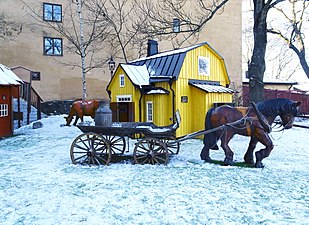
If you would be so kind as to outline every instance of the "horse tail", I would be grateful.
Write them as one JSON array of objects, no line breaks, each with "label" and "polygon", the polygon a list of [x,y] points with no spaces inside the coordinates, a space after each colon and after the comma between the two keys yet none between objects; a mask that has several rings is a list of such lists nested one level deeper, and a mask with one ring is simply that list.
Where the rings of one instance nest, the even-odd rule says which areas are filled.
[{"label": "horse tail", "polygon": [[[211,132],[211,133],[206,134],[205,133],[203,142],[205,147],[205,148],[210,149],[217,150],[220,148],[217,145],[218,138],[215,132]],[[209,109],[206,115],[205,122],[205,130],[211,130],[213,127],[211,123],[211,116],[215,108],[210,108],[212,109]]]}]

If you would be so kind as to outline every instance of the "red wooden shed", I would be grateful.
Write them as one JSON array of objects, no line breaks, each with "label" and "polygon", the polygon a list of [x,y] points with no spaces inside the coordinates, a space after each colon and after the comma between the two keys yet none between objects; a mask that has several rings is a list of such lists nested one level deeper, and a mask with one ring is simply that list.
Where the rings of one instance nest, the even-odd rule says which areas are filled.
[{"label": "red wooden shed", "polygon": [[13,125],[13,98],[18,98],[19,100],[19,90],[20,84],[24,82],[23,81],[7,67],[1,64],[0,65],[0,137],[10,136],[13,135],[14,128]]}]

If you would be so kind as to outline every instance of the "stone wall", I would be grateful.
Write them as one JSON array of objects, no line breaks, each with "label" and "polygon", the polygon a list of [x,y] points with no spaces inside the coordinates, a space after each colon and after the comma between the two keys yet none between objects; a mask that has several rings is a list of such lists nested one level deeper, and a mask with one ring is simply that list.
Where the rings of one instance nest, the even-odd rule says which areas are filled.
[{"label": "stone wall", "polygon": [[54,115],[69,114],[71,105],[75,101],[73,100],[62,100],[56,101],[50,101],[44,102],[41,104],[42,108],[42,112],[47,115],[50,116],[50,115]]}]

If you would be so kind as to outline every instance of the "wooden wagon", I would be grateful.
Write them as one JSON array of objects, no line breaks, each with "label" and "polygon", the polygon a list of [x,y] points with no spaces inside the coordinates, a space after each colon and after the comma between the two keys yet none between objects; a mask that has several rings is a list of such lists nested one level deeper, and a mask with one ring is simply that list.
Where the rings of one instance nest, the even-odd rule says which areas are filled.
[{"label": "wooden wagon", "polygon": [[[167,164],[169,160],[169,155],[179,154],[180,142],[185,140],[195,138],[202,135],[220,130],[223,130],[232,125],[243,123],[244,125],[248,120],[244,119],[209,130],[202,130],[177,138],[176,137],[176,130],[179,126],[181,121],[179,111],[176,111],[175,118],[175,123],[168,126],[157,126],[149,122],[117,122],[108,127],[86,125],[80,124],[76,126],[84,133],[75,138],[75,139],[71,145],[70,152],[70,156],[73,164],[84,164],[107,165],[114,159],[120,158],[123,159],[133,158],[136,164]],[[126,150],[126,138],[138,138],[133,151],[133,155],[125,154]]]},{"label": "wooden wagon", "polygon": [[[153,164],[168,164],[170,154],[178,154],[180,145],[179,142],[170,142],[175,139],[176,130],[179,126],[180,122],[180,116],[178,110],[175,117],[175,123],[168,126],[157,126],[150,122],[117,122],[108,127],[98,126],[93,126],[80,124],[76,126],[84,133],[76,137],[71,146],[70,153],[71,159],[74,164],[89,164],[108,165],[113,159],[120,158],[126,158],[133,157],[135,163],[142,164],[148,163]],[[126,141],[130,138],[137,138],[138,140],[133,151],[133,155],[125,154],[127,146]]]}]

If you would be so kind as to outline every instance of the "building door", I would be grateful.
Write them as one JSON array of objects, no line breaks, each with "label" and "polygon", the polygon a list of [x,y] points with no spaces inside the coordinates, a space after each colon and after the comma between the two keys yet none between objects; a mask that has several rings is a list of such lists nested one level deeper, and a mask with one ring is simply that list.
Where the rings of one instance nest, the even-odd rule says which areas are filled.
[{"label": "building door", "polygon": [[4,86],[0,87],[0,132],[0,137],[5,136],[9,136],[13,134],[13,130],[11,108],[11,87],[2,87]]},{"label": "building door", "polygon": [[111,108],[113,115],[113,122],[135,122],[134,119],[134,102],[131,102],[131,96],[127,95],[125,96],[117,96],[117,102],[114,102],[110,103]]},{"label": "building door", "polygon": [[121,102],[123,103],[118,103],[118,116],[119,122],[129,122],[129,102]]}]

